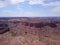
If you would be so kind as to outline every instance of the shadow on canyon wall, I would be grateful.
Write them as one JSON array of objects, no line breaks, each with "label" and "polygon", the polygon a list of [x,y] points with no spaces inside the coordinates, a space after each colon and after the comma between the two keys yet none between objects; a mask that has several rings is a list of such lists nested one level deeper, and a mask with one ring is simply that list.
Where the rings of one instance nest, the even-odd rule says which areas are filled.
[{"label": "shadow on canyon wall", "polygon": [[8,24],[0,23],[0,34],[6,33],[6,32],[10,31],[10,30],[8,26]]},{"label": "shadow on canyon wall", "polygon": [[[46,22],[48,23],[41,22],[43,23],[36,23],[24,22],[17,21],[13,21],[14,25],[15,24],[21,23],[21,25],[32,27],[39,28],[45,28],[43,27],[48,26],[52,28],[56,28],[57,27],[56,23],[51,23],[53,22],[50,23]],[[10,31],[9,24],[8,23],[4,24],[6,23],[0,23],[0,34],[2,34],[8,31]]]}]

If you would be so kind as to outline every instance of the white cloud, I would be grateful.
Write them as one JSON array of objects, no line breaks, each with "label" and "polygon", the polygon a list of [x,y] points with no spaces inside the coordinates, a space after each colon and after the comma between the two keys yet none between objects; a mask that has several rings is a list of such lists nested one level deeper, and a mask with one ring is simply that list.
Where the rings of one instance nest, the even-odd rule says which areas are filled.
[{"label": "white cloud", "polygon": [[57,2],[52,2],[44,5],[47,6],[54,6],[54,8],[52,8],[52,11],[55,12],[60,12],[60,2],[56,1]]},{"label": "white cloud", "polygon": [[6,6],[10,4],[16,4],[26,1],[24,0],[0,0],[0,8]]},{"label": "white cloud", "polygon": [[29,4],[32,5],[39,4],[46,7],[50,6],[55,7],[51,9],[51,11],[56,12],[60,12],[60,1],[56,1],[47,3],[43,2],[46,0],[29,0]]},{"label": "white cloud", "polygon": [[11,3],[14,4],[26,1],[24,0],[11,0]]},{"label": "white cloud", "polygon": [[5,6],[9,4],[9,1],[7,0],[4,1],[0,0],[0,8]]},{"label": "white cloud", "polygon": [[56,1],[56,2],[45,3],[42,5],[47,6],[60,6],[60,2]]},{"label": "white cloud", "polygon": [[46,0],[29,0],[29,4],[32,5],[37,4],[41,4],[43,6],[60,6],[60,2],[58,1],[46,3],[44,1]]},{"label": "white cloud", "polygon": [[14,11],[10,10],[4,10],[0,13],[0,17],[18,17],[23,16],[22,12],[19,13],[18,11],[18,13]]},{"label": "white cloud", "polygon": [[51,2],[47,4],[42,5],[45,6],[52,6],[54,7],[50,10],[53,12],[60,12],[60,2],[56,1],[57,2]]},{"label": "white cloud", "polygon": [[7,17],[5,16],[10,17],[14,17],[15,16],[16,17],[23,16],[23,14],[24,10],[22,9],[18,3],[25,2],[21,0],[17,0],[16,2],[16,0],[13,2],[10,0],[6,0],[4,1],[0,1],[1,3],[0,4],[0,8],[4,7],[11,4],[11,5],[15,5],[15,6],[17,10],[17,11],[10,10],[6,9],[5,11],[5,8],[2,12],[1,14],[0,12],[1,16],[0,17]]},{"label": "white cloud", "polygon": [[45,0],[30,0],[29,3],[29,4],[33,5],[36,4],[43,4],[43,1]]},{"label": "white cloud", "polygon": [[0,7],[4,7],[5,6],[4,3],[0,2]]},{"label": "white cloud", "polygon": [[54,8],[51,10],[54,12],[60,12],[60,6],[58,6]]}]

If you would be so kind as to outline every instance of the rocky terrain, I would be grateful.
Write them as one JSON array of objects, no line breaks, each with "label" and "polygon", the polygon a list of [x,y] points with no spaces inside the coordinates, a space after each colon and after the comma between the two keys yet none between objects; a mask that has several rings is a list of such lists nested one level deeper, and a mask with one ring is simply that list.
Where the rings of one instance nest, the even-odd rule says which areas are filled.
[{"label": "rocky terrain", "polygon": [[[43,18],[45,19],[41,18],[29,18],[25,17],[27,18],[23,17],[25,18],[21,17],[19,18],[0,18],[0,45],[60,45],[60,19],[59,21],[60,18]],[[55,19],[56,19],[56,20],[55,21]]]}]

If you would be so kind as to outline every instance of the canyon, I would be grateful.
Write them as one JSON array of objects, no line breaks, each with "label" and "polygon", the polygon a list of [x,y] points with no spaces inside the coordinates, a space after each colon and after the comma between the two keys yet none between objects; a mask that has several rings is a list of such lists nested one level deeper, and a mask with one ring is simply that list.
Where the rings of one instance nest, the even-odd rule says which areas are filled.
[{"label": "canyon", "polygon": [[0,45],[60,45],[60,19],[59,21],[60,18],[58,18],[58,20],[55,18],[53,18],[57,20],[51,20],[53,19],[52,17],[50,21],[50,17],[49,19],[47,18],[41,19],[43,18],[26,18],[28,17],[24,18],[26,17],[22,17],[20,18],[1,18],[0,21]]}]

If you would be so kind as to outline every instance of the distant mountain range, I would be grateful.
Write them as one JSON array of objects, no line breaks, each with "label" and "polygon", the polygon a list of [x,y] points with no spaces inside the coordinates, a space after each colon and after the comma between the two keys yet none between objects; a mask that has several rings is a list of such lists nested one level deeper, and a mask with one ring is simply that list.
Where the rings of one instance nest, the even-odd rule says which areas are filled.
[{"label": "distant mountain range", "polygon": [[34,19],[39,19],[40,20],[41,19],[54,21],[60,21],[60,17],[0,17],[0,20],[4,20],[15,19],[26,19],[30,20],[31,18]]}]

